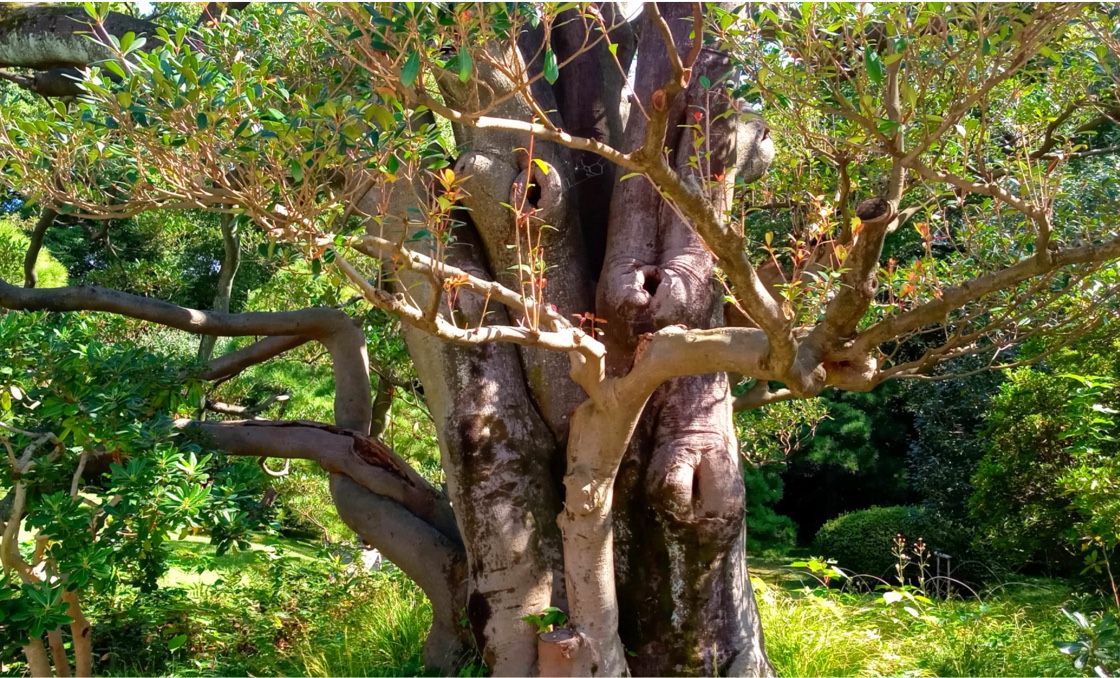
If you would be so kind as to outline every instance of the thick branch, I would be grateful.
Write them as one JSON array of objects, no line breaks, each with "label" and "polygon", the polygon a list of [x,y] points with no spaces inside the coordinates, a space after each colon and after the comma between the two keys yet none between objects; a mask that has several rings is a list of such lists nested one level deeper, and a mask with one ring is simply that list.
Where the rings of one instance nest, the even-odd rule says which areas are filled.
[{"label": "thick branch", "polygon": [[322,337],[351,320],[341,311],[324,308],[315,308],[283,312],[256,312],[235,314],[196,310],[161,301],[99,287],[67,287],[48,289],[21,289],[0,280],[0,306],[14,310],[43,310],[60,312],[85,310],[109,312],[155,323],[197,334],[224,336],[276,335]]},{"label": "thick branch", "polygon": [[30,242],[24,260],[24,288],[34,288],[37,284],[37,277],[35,269],[46,231],[53,225],[58,214],[54,209],[44,208],[30,237]]},{"label": "thick branch", "polygon": [[[369,431],[371,400],[368,361],[364,334],[349,316],[335,309],[315,308],[284,312],[258,312],[235,314],[203,311],[181,307],[170,303],[97,287],[68,287],[45,290],[22,289],[0,281],[0,307],[16,310],[79,311],[104,311],[152,322],[197,334],[226,336],[274,335],[300,338],[301,342],[314,337],[331,352],[335,383],[335,421],[339,426],[364,433]],[[268,346],[273,349],[284,342],[274,338]]]},{"label": "thick branch", "polygon": [[454,541],[458,541],[459,534],[450,505],[443,493],[433,487],[408,464],[383,443],[373,438],[340,428],[312,422],[273,422],[257,421],[201,422],[177,420],[177,426],[202,433],[214,445],[232,455],[316,460],[327,472],[344,474],[375,494],[392,499]]},{"label": "thick branch", "polygon": [[265,338],[240,349],[225,354],[210,361],[203,372],[199,374],[199,378],[210,381],[224,380],[235,376],[246,369],[311,341],[313,337],[297,335],[286,336],[280,335]]},{"label": "thick branch", "polygon": [[928,325],[940,322],[952,311],[993,293],[1013,287],[1031,278],[1058,269],[1073,265],[1100,263],[1120,258],[1120,237],[1102,243],[1079,247],[1057,252],[1047,261],[1038,257],[1030,257],[1003,269],[975,278],[957,286],[943,290],[941,296],[876,324],[861,333],[843,353],[847,356],[866,354],[882,343],[905,335]]},{"label": "thick branch", "polygon": [[[90,18],[83,7],[48,5],[27,7],[16,10],[0,21],[0,66],[46,70],[64,66],[83,67],[109,57],[109,52],[89,35],[93,30]],[[154,23],[117,12],[108,12],[97,32],[119,37],[131,31],[138,36],[153,34],[156,27]]]},{"label": "thick branch", "polygon": [[733,408],[735,412],[757,409],[766,405],[793,399],[797,397],[791,390],[783,388],[771,389],[767,380],[758,380],[756,384],[733,401]]}]

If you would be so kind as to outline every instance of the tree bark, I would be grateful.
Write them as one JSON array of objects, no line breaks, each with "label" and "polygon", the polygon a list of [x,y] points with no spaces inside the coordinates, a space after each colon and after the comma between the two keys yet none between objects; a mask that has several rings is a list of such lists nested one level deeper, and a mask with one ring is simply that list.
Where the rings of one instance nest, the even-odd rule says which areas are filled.
[{"label": "tree bark", "polygon": [[[240,238],[234,231],[233,218],[227,214],[222,214],[220,224],[223,246],[223,254],[221,259],[213,306],[213,310],[221,312],[228,312],[235,278],[240,262]],[[208,362],[211,358],[217,337],[210,335],[204,335],[200,340],[198,358],[199,362]]]},{"label": "tree bark", "polygon": [[30,236],[30,240],[24,261],[24,288],[34,288],[38,281],[35,269],[46,232],[54,223],[58,215],[54,209],[44,208],[36,225]]},{"label": "tree bark", "polygon": [[[527,385],[526,368],[554,358],[540,354],[525,356],[510,344],[454,345],[415,327],[405,326],[404,337],[437,430],[448,492],[466,551],[467,591],[465,610],[479,653],[495,675],[531,675],[536,673],[536,632],[521,618],[539,612],[563,598],[559,536],[554,519],[560,508],[554,463],[560,449]],[[443,314],[462,328],[510,322],[504,307],[467,294],[454,297],[417,272],[401,269],[393,282],[397,293],[410,295],[422,309],[437,304]],[[428,188],[400,180],[387,193],[367,194],[357,206],[362,212],[381,216],[366,231],[395,242],[413,240],[420,226],[411,222],[409,215],[424,211]],[[456,229],[455,240],[444,253],[444,263],[487,280],[493,279],[484,247],[471,222]]]},{"label": "tree bark", "polygon": [[[879,346],[942,321],[955,309],[1062,267],[1120,257],[1120,238],[1050,251],[1043,209],[991,182],[979,183],[924,165],[921,146],[906,152],[898,135],[883,155],[892,161],[885,216],[857,211],[865,229],[843,236],[850,249],[840,287],[816,327],[795,327],[773,285],[753,267],[745,237],[726,216],[736,178],[758,179],[774,156],[765,121],[732,107],[723,82],[731,64],[703,35],[701,5],[647,5],[636,27],[622,20],[613,4],[578,9],[484,45],[468,44],[473,71],[466,82],[435,66],[439,98],[385,70],[392,48],[356,58],[406,105],[421,103],[450,122],[457,138],[453,162],[467,214],[450,239],[421,238],[414,214],[428,214],[436,190],[423,179],[403,179],[370,191],[355,207],[371,219],[356,250],[380,258],[393,290],[368,282],[335,248],[336,264],[374,307],[398,315],[437,430],[448,487],[446,497],[369,436],[389,408],[386,387],[372,403],[365,335],[344,313],[333,309],[237,314],[225,313],[235,262],[223,274],[213,312],[198,311],[102,289],[20,290],[0,280],[0,305],[12,309],[95,310],[119,313],[212,337],[265,335],[250,346],[209,361],[202,377],[221,380],[308,341],[320,341],[332,354],[336,386],[335,427],[307,422],[229,422],[196,424],[230,453],[312,458],[331,474],[331,491],[343,520],[415,578],[433,603],[433,628],[424,652],[430,666],[452,672],[473,641],[495,675],[771,674],[745,561],[744,495],[726,370],[758,380],[743,407],[819,393],[826,385],[866,389],[909,365],[877,370]],[[965,193],[989,195],[1038,223],[1040,244],[1029,258],[941,291],[941,295],[857,331],[873,295],[883,238],[894,227],[905,170]],[[0,10],[0,67],[38,69],[32,77],[0,71],[0,77],[41,93],[77,90],[60,75],[104,57],[79,8]],[[569,611],[568,626],[540,636],[522,618],[553,604]],[[716,258],[744,315],[738,327],[722,327],[722,290],[714,285]],[[883,112],[901,125],[897,60],[887,70]],[[551,303],[555,318],[578,317],[581,329],[541,330],[531,315]],[[153,25],[110,12],[102,31],[151,33]],[[25,647],[33,673],[51,670],[40,639]],[[956,103],[927,147],[979,100]],[[563,70],[544,78],[545,47],[551,47]],[[526,278],[525,263],[548,271],[547,280]],[[1047,131],[1042,150],[1051,146],[1065,113]],[[644,175],[619,184],[618,170]],[[601,40],[600,25],[611,25],[611,40]],[[202,343],[199,356],[207,360],[213,343]],[[227,261],[233,235],[224,227]],[[465,612],[473,638],[458,623]],[[771,393],[769,379],[786,385]]]},{"label": "tree bark", "polygon": [[74,674],[76,678],[87,678],[92,675],[92,626],[81,609],[80,600],[76,591],[68,591],[63,593],[63,598],[67,604],[67,613],[73,620],[71,624],[72,646],[75,661],[74,668]]},{"label": "tree bark", "polygon": [[22,648],[27,661],[30,674],[33,678],[49,678],[52,674],[49,657],[46,649],[41,639],[37,638],[31,638]]},{"label": "tree bark", "polygon": [[[773,673],[764,655],[761,627],[745,564],[744,492],[726,373],[672,379],[652,394],[620,468],[614,492],[615,554],[619,593],[619,629],[624,645],[633,652],[628,663],[634,675]],[[615,357],[610,366],[616,372],[626,372],[642,333],[673,325],[704,329],[722,325],[721,292],[713,287],[713,259],[707,246],[647,182],[625,182],[616,192],[608,235],[607,263],[599,287],[600,315],[608,317],[607,337]],[[735,161],[735,121],[720,120],[728,102],[710,99],[697,83],[701,74],[715,81],[730,68],[725,57],[704,49],[693,66],[692,87],[671,103],[665,145],[676,150],[674,161],[679,172],[687,173],[695,132],[680,127],[704,123],[711,157],[701,180],[724,174]],[[639,48],[637,92],[647,103],[670,76],[664,42],[647,15]],[[661,10],[680,54],[691,49],[692,9],[688,5],[672,5]],[[632,116],[626,138],[633,148],[647,133],[645,120]]]}]

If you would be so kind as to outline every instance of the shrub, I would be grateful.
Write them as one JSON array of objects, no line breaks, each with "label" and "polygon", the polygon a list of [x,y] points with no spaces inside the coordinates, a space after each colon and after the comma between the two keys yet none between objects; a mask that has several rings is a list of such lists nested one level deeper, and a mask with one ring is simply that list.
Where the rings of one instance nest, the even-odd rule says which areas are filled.
[{"label": "shrub", "polygon": [[922,537],[930,550],[948,553],[958,560],[964,554],[966,542],[943,527],[940,521],[925,508],[917,506],[870,507],[869,508],[844,514],[825,523],[815,536],[814,545],[818,552],[836,560],[841,568],[857,573],[889,578],[897,561],[891,549],[896,535],[901,534],[912,542]]}]

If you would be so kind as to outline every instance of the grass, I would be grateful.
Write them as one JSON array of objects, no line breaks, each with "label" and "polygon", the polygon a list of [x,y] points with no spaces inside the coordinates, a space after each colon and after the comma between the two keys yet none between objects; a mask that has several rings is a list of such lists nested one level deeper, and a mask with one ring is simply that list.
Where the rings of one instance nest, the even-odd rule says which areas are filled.
[{"label": "grass", "polygon": [[[430,605],[418,587],[392,566],[374,573],[357,573],[329,560],[315,547],[304,542],[255,543],[246,551],[217,555],[205,539],[192,537],[175,542],[171,554],[172,569],[161,583],[173,592],[151,603],[153,619],[135,623],[145,612],[133,610],[124,615],[133,622],[98,626],[95,636],[110,646],[106,674],[377,676],[423,674],[422,649],[431,617]],[[881,593],[852,593],[821,587],[782,558],[752,559],[751,564],[769,655],[780,676],[882,676],[1070,675],[1072,667],[1052,643],[1073,636],[1059,610],[1064,606],[1100,603],[1095,599],[1080,600],[1067,582],[1047,579],[1017,579],[978,599],[884,604]],[[160,650],[179,634],[189,637],[180,650]],[[129,653],[141,642],[147,654]],[[115,605],[128,608],[129,600],[118,600]]]},{"label": "grass", "polygon": [[124,590],[99,601],[95,611],[95,653],[104,658],[97,667],[105,675],[317,675],[420,675],[422,650],[431,618],[430,605],[420,589],[391,564],[376,572],[360,571],[329,556],[311,544],[285,539],[254,542],[250,549],[218,555],[205,538],[189,537],[171,543],[170,569],[153,595]]},{"label": "grass", "polygon": [[772,560],[753,564],[757,592],[768,654],[780,675],[801,676],[901,675],[912,676],[1069,675],[1073,668],[1052,643],[1071,634],[1059,610],[1070,603],[1074,592],[1060,580],[1034,579],[1015,582],[978,601],[974,599],[886,604],[879,593],[853,594],[807,586],[793,571]]}]

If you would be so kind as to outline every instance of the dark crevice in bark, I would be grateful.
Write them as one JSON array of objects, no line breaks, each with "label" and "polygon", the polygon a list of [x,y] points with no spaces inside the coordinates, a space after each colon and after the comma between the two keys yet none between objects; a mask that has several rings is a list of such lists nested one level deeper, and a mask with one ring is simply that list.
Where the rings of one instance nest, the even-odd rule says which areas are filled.
[{"label": "dark crevice in bark", "polygon": [[[616,56],[612,56],[605,42],[579,55],[564,68],[554,88],[558,113],[566,131],[574,135],[604,141],[617,146],[622,144],[624,127],[622,94],[624,81],[636,43],[633,32],[620,15],[620,8],[611,2],[598,5],[607,26],[618,26],[611,32],[611,39],[616,45]],[[573,194],[576,201],[589,271],[596,283],[602,270],[606,251],[607,229],[611,197],[617,175],[615,167],[592,152],[573,151]],[[559,61],[567,61],[589,40],[598,37],[598,30],[589,31],[578,10],[561,12],[552,33],[552,46]]]}]

